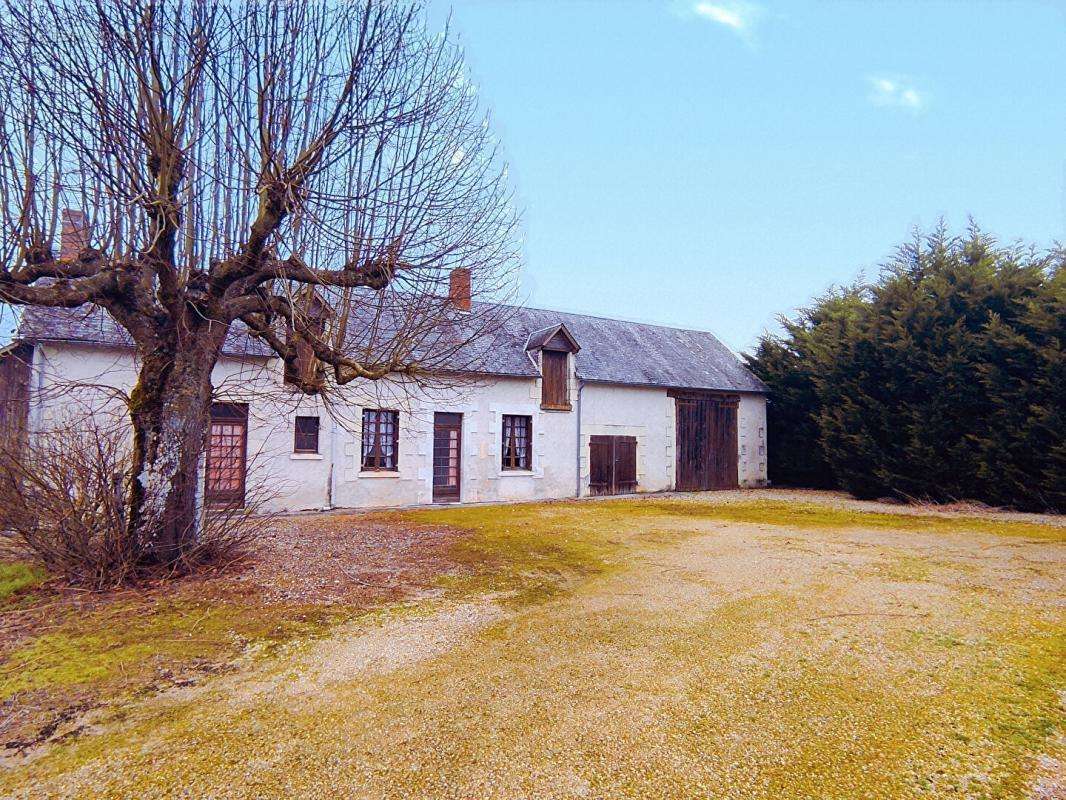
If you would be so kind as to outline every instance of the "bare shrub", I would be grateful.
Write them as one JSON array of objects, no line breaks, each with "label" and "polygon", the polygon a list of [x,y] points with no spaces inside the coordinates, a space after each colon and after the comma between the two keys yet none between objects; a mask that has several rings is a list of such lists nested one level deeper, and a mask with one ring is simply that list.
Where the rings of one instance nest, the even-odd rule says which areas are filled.
[{"label": "bare shrub", "polygon": [[271,496],[265,483],[250,480],[247,500],[242,506],[208,507],[199,516],[199,530],[189,537],[191,544],[164,562],[147,542],[130,535],[126,519],[124,479],[130,463],[130,436],[126,425],[106,423],[106,416],[64,423],[33,435],[28,446],[0,450],[0,552],[32,560],[69,583],[94,589],[106,589],[150,579],[230,567],[242,561],[254,539],[270,525],[273,518],[260,512]]},{"label": "bare shrub", "polygon": [[195,536],[187,537],[189,542],[170,564],[170,569],[177,573],[197,572],[207,570],[222,570],[238,566],[250,555],[255,542],[271,530],[280,514],[264,510],[283,491],[279,483],[267,480],[267,471],[259,455],[249,455],[246,466],[246,487],[244,501],[239,505],[208,505],[202,510],[200,528]]}]

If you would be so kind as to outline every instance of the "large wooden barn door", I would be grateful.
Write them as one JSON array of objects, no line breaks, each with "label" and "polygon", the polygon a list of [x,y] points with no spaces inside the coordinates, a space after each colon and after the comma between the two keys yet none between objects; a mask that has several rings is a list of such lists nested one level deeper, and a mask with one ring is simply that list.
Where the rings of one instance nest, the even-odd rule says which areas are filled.
[{"label": "large wooden barn door", "polygon": [[205,468],[205,501],[209,504],[243,507],[245,500],[247,449],[248,406],[243,404],[229,403],[212,403],[210,415],[210,428]]},{"label": "large wooden barn door", "polygon": [[734,488],[738,486],[738,472],[737,397],[724,395],[676,395],[676,488],[680,491],[695,491]]},{"label": "large wooden barn door", "polygon": [[612,436],[592,435],[590,439],[590,494],[595,495],[609,495],[635,492],[637,485],[636,454],[637,441],[635,436]]},{"label": "large wooden barn door", "polygon": [[433,476],[433,502],[456,502],[460,500],[462,446],[461,441],[461,432],[462,414],[452,413],[435,413],[434,418]]}]

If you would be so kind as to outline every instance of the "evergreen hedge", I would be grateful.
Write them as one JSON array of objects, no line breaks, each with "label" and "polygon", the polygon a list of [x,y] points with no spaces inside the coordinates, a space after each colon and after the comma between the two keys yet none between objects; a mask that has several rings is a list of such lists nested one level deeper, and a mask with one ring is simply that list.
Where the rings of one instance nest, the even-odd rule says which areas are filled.
[{"label": "evergreen hedge", "polygon": [[952,237],[943,227],[900,247],[875,282],[833,290],[790,319],[782,319],[784,334],[763,336],[753,354],[746,356],[749,366],[770,388],[768,419],[770,479],[779,484],[816,487],[838,487],[864,498],[888,496],[936,501],[971,500],[1029,510],[1066,510],[1066,269],[1066,253],[1061,248],[1044,254],[1031,247],[1002,247],[974,226],[964,237]]}]

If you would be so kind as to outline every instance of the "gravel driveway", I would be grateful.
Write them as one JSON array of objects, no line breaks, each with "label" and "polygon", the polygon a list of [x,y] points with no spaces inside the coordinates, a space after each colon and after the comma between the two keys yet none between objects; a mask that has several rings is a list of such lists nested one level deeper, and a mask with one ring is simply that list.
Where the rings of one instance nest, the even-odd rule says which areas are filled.
[{"label": "gravel driveway", "polygon": [[[1062,798],[1062,695],[1066,682],[1066,533],[1057,520],[1025,519],[1029,526],[987,530],[965,515],[942,515],[944,524],[900,514],[897,527],[872,514],[898,511],[809,494],[731,496],[567,504],[411,513],[410,524],[452,524],[488,552],[484,576],[435,596],[397,604],[337,629],[327,639],[295,645],[263,664],[143,702],[125,720],[9,771],[0,784],[10,797],[385,798]],[[597,545],[584,570],[575,555],[559,562],[534,531],[557,536],[561,551],[586,541]],[[813,513],[790,515],[778,505],[801,502],[855,512],[837,524]],[[511,589],[522,579],[555,587],[538,595]],[[510,565],[512,576],[498,586],[490,578]]]}]

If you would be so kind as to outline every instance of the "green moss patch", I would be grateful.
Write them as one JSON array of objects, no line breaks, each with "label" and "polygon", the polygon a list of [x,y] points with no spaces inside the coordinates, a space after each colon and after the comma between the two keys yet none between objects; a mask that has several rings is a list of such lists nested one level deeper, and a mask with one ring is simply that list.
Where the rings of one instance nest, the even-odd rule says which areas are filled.
[{"label": "green moss patch", "polygon": [[660,514],[713,519],[735,522],[819,529],[863,529],[931,533],[959,533],[966,532],[1021,537],[1051,541],[1066,541],[1066,527],[971,516],[943,516],[889,513],[844,509],[822,504],[769,500],[734,502],[692,502],[684,500],[639,500],[619,502],[620,506],[628,505],[633,513]]},{"label": "green moss patch", "polygon": [[471,534],[456,541],[450,555],[464,569],[441,580],[445,587],[467,594],[489,592],[511,595],[512,601],[521,604],[547,599],[584,579],[609,573],[627,565],[629,556],[636,548],[673,542],[686,535],[665,527],[632,524],[642,504],[606,502],[602,503],[562,503],[443,508],[382,515],[387,518],[422,525],[442,525],[467,530]]},{"label": "green moss patch", "polygon": [[16,595],[45,581],[48,575],[42,568],[23,562],[0,562],[0,605],[10,600]]},{"label": "green moss patch", "polygon": [[[974,517],[951,517],[854,511],[821,504],[778,501],[703,502],[650,498],[624,500],[454,507],[383,514],[379,518],[421,525],[442,525],[466,530],[471,534],[457,541],[450,555],[466,569],[441,581],[446,587],[467,592],[510,592],[518,603],[544,600],[585,578],[606,574],[625,565],[636,548],[659,544],[668,545],[696,531],[685,531],[684,520],[691,519],[779,526],[813,530],[863,529],[946,534],[977,533],[1029,538],[1044,541],[1066,541],[1066,527]],[[904,560],[884,567],[899,580],[924,580],[931,571],[917,556],[907,556]]]},{"label": "green moss patch", "polygon": [[268,648],[295,637],[320,633],[337,613],[315,607],[280,609],[224,603],[201,603],[186,601],[170,601],[147,606],[129,601],[65,620],[57,629],[41,634],[9,652],[0,666],[0,701],[22,692],[91,688],[98,694],[143,686],[164,670],[171,673],[228,660],[253,645]]}]

